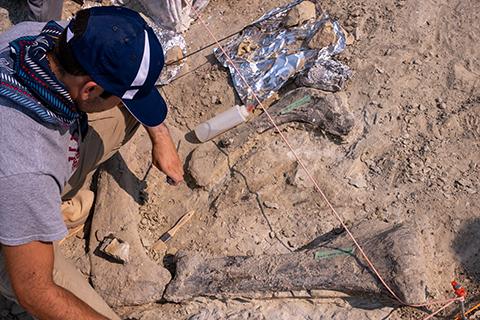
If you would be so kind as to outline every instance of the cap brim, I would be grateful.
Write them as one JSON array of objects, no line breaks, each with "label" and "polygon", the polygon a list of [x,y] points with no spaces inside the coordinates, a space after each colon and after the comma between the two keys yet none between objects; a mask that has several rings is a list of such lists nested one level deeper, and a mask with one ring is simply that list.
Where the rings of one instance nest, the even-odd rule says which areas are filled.
[{"label": "cap brim", "polygon": [[167,106],[165,101],[156,88],[155,88],[146,96],[141,98],[137,98],[130,100],[122,100],[125,105],[132,115],[140,122],[144,125],[148,127],[152,127],[156,126],[160,124],[165,120],[167,113]]}]

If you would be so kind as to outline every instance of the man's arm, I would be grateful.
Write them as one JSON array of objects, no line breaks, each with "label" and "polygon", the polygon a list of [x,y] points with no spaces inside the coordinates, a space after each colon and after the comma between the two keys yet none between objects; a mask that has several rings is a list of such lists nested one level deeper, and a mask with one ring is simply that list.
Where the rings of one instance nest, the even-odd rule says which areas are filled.
[{"label": "man's arm", "polygon": [[184,173],[183,166],[168,129],[165,124],[161,124],[155,127],[145,127],[149,135],[152,142],[152,160],[153,164],[173,180],[176,185],[183,181],[183,177]]},{"label": "man's arm", "polygon": [[85,303],[68,291],[63,288],[56,285],[53,280],[54,255],[53,244],[34,241],[27,244],[16,246],[2,246],[2,250],[5,257],[6,265],[13,289],[20,305],[26,309],[32,315],[41,320],[45,319],[52,320],[76,320],[81,319],[92,320],[107,319],[95,311]]}]

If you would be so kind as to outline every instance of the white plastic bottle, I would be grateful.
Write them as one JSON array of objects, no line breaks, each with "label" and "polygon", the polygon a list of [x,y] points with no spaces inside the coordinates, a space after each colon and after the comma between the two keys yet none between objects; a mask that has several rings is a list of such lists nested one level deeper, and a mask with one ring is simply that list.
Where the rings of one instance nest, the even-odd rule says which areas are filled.
[{"label": "white plastic bottle", "polygon": [[237,105],[198,125],[194,130],[197,137],[200,142],[204,142],[209,140],[228,130],[233,128],[238,125],[246,121],[250,114],[245,106],[239,106]]}]

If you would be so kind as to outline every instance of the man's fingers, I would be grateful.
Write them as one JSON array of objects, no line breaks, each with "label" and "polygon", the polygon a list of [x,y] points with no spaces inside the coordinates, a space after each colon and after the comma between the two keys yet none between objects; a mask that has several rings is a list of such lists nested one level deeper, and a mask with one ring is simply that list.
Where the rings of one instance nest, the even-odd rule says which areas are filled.
[{"label": "man's fingers", "polygon": [[175,186],[179,184],[180,183],[169,176],[167,176],[166,181],[169,185]]},{"label": "man's fingers", "polygon": [[184,181],[184,176],[183,178],[184,173],[182,168],[180,167],[181,168],[176,167],[169,170],[165,170],[167,171],[165,172],[167,176],[166,182],[171,185],[177,185]]}]

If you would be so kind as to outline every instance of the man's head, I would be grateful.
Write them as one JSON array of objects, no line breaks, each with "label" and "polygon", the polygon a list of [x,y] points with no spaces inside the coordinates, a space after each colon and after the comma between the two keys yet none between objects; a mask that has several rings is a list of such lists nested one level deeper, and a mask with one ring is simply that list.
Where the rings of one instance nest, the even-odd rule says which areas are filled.
[{"label": "man's head", "polygon": [[167,111],[166,104],[155,87],[155,83],[164,65],[163,50],[153,31],[137,13],[129,9],[118,7],[97,7],[79,11],[60,37],[54,53],[58,64],[58,70],[61,74],[63,79],[68,79],[70,93],[81,111],[96,112],[108,109],[122,101],[130,111],[139,121],[148,126],[155,126],[161,123],[165,119]]}]

